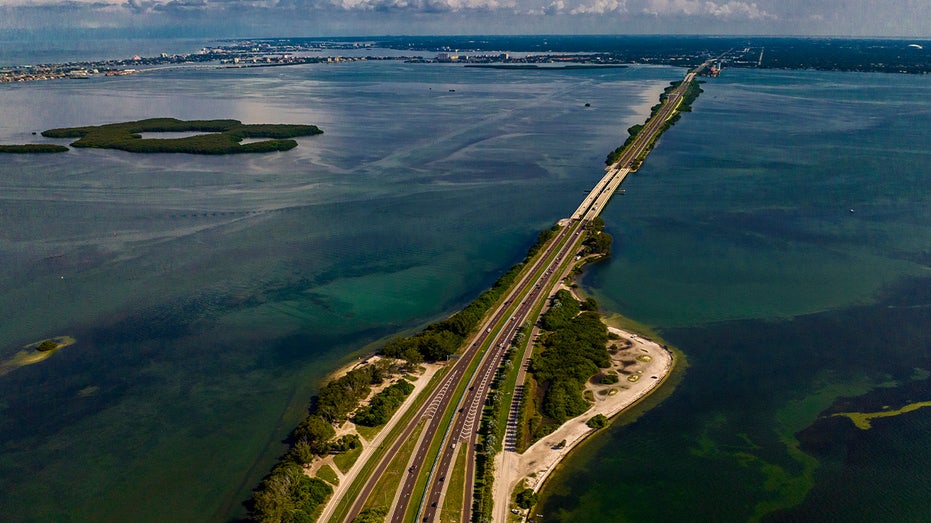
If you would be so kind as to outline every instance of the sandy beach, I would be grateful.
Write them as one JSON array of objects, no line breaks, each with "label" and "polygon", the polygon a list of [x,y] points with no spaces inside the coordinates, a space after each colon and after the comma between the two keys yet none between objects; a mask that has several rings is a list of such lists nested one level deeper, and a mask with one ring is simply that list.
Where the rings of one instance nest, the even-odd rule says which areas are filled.
[{"label": "sandy beach", "polygon": [[539,440],[521,454],[511,451],[503,451],[496,456],[495,497],[495,522],[507,522],[512,508],[509,502],[510,495],[519,483],[523,482],[537,492],[559,463],[581,442],[597,431],[585,425],[588,420],[599,414],[610,418],[619,414],[644,398],[659,387],[669,375],[674,363],[672,353],[648,338],[609,326],[609,331],[621,337],[613,343],[620,348],[612,357],[612,367],[620,376],[619,383],[607,385],[588,383],[585,388],[593,393],[595,404],[582,415],[569,420],[551,434]]}]

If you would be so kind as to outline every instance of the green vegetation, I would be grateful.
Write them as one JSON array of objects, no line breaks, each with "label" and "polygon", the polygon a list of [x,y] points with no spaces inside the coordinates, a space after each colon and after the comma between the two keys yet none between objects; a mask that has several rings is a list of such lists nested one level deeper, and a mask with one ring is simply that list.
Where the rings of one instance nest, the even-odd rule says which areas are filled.
[{"label": "green vegetation", "polygon": [[366,441],[372,441],[377,435],[380,431],[382,427],[380,426],[373,427],[369,427],[362,425],[356,425],[355,427],[360,436]]},{"label": "green vegetation", "polygon": [[510,371],[516,367],[517,351],[512,343],[507,349],[490,387],[490,393],[483,408],[479,431],[480,442],[476,449],[476,467],[473,500],[473,521],[491,521],[493,508],[494,456],[502,449],[506,426],[506,418],[510,403],[503,396],[504,385],[509,382]]},{"label": "green vegetation", "polygon": [[396,365],[386,360],[381,360],[373,364],[364,366],[350,371],[343,376],[330,382],[321,389],[312,407],[314,412],[330,423],[340,423],[346,420],[349,413],[357,407],[360,401],[370,393],[372,385],[380,384],[392,374],[398,370]]},{"label": "green vegetation", "polygon": [[[302,466],[309,463],[317,456],[335,454],[334,463],[344,473],[360,455],[362,448],[360,438],[354,434],[345,435],[337,439],[333,439],[336,433],[333,424],[345,421],[349,413],[357,407],[359,402],[369,394],[372,385],[379,384],[398,370],[397,364],[383,360],[353,370],[341,377],[326,384],[312,402],[308,415],[292,432],[289,438],[290,448],[281,458],[269,477],[254,491],[252,500],[253,518],[260,521],[304,521],[288,515],[295,512],[296,495],[283,486],[291,488],[294,481],[287,476],[276,477],[276,471],[284,471],[289,474],[295,466],[305,478]],[[306,512],[308,519],[315,508],[305,508],[297,512]],[[329,488],[321,479],[313,478]],[[287,519],[274,519],[276,515]]]},{"label": "green vegetation", "polygon": [[610,356],[606,348],[608,332],[598,313],[591,311],[586,311],[568,318],[566,311],[579,310],[580,304],[566,291],[559,291],[553,298],[553,305],[544,317],[552,316],[545,324],[551,326],[541,337],[543,349],[531,359],[530,370],[536,383],[533,394],[535,403],[528,421],[531,439],[535,440],[550,433],[567,420],[588,410],[591,406],[582,393],[586,381],[599,372],[600,368],[610,368]]},{"label": "green vegetation", "polygon": [[[79,138],[70,145],[74,147],[107,148],[139,153],[167,153],[222,154],[268,152],[289,150],[297,146],[297,142],[289,138],[322,134],[322,130],[312,125],[244,124],[237,120],[202,120],[184,121],[171,118],[156,118],[143,120],[94,126],[54,129],[43,131],[41,135],[51,138]],[[166,139],[144,139],[138,134],[146,132],[196,132],[211,133],[182,138]],[[271,138],[268,140],[243,145],[239,143],[245,138]]]},{"label": "green vegetation", "polygon": [[406,380],[400,379],[374,397],[367,406],[360,408],[356,413],[353,420],[356,424],[371,427],[382,425],[388,422],[393,414],[398,409],[405,399],[414,389],[414,385]]},{"label": "green vegetation", "polygon": [[[608,233],[604,231],[605,225],[603,220],[600,216],[596,216],[586,227],[585,238],[583,242],[583,254],[609,255],[613,241],[613,237]],[[590,298],[585,301],[584,308],[587,310],[597,310],[597,303]]]},{"label": "green vegetation", "polygon": [[404,338],[397,338],[388,343],[382,352],[385,356],[403,359],[414,365],[424,361],[438,361],[456,353],[464,340],[480,323],[489,309],[497,304],[514,282],[526,263],[536,255],[559,229],[558,225],[550,229],[542,231],[539,235],[536,243],[529,249],[524,261],[514,266],[496,281],[492,288],[484,292],[466,307],[445,320],[430,325],[418,334]]},{"label": "green vegetation", "polygon": [[[407,426],[415,416],[418,410],[426,401],[427,391],[435,390],[449,368],[439,369],[430,382],[412,403],[411,407],[404,412],[386,438],[386,441],[394,441],[403,433]],[[362,466],[354,482],[348,485],[344,499],[353,499],[358,496],[366,481],[372,475],[378,461],[388,452],[389,446],[383,445],[374,449],[371,457]],[[347,517],[349,503],[340,503],[335,509],[332,517],[332,521],[341,521]],[[351,453],[334,456],[334,461],[341,470],[347,470],[357,458],[353,457],[345,468],[339,461]],[[410,437],[415,439],[422,428],[422,422]],[[394,465],[394,460],[388,470]]]},{"label": "green vegetation", "polygon": [[[540,233],[536,243],[530,248],[524,261],[514,266],[468,306],[447,319],[430,325],[421,332],[406,338],[398,338],[388,343],[382,351],[385,356],[407,360],[407,365],[402,367],[385,360],[350,371],[344,376],[325,385],[312,402],[308,416],[290,436],[291,448],[281,459],[277,468],[289,464],[306,464],[315,456],[327,453],[342,452],[333,458],[335,466],[345,473],[355,463],[362,450],[356,435],[331,441],[335,433],[332,425],[342,423],[370,392],[372,385],[381,383],[392,374],[414,368],[425,360],[439,360],[457,352],[466,336],[476,329],[489,309],[499,303],[525,266],[559,230],[558,225]],[[400,380],[359,411],[355,420],[360,426],[365,427],[364,423],[374,423],[382,419],[387,420],[404,400],[397,395],[412,384]],[[501,412],[500,392],[492,403],[497,405],[494,410],[486,409],[483,419],[492,421],[484,426],[494,431],[484,433],[483,452],[478,459],[479,477],[485,477],[490,502],[493,470],[489,460],[482,461],[485,452],[490,452],[490,458],[499,450],[504,427],[493,421]],[[348,497],[358,492],[362,485],[354,481],[349,487]],[[257,497],[265,496],[262,483],[253,494],[253,507]],[[377,449],[371,463],[385,451]],[[428,459],[440,449],[431,447]],[[413,415],[408,411],[401,422]],[[435,387],[440,374],[430,384]],[[478,481],[475,489],[480,489],[483,483]],[[443,415],[452,418],[453,411]],[[500,385],[501,373],[495,381]],[[359,476],[366,476],[364,468]]]},{"label": "green vegetation", "polygon": [[[657,133],[657,137],[677,122],[681,117],[681,112],[691,112],[691,105],[702,91],[697,80],[692,80],[687,87],[677,108]],[[645,125],[637,124],[628,129],[629,136],[625,143],[609,153],[605,161],[605,165],[611,165],[617,162],[625,148],[631,144]],[[652,107],[649,119],[656,115],[670,93],[680,85],[683,81],[673,81],[659,97],[660,103]],[[643,158],[652,147],[652,142],[644,150],[633,163],[632,169],[637,170],[642,162]]]},{"label": "green vegetation", "polygon": [[58,350],[71,345],[77,341],[71,336],[60,336],[38,342],[36,342],[23,346],[23,350],[17,352],[7,359],[0,359],[0,376],[3,376],[14,370],[23,366],[35,364],[43,361],[55,354]]},{"label": "green vegetation", "polygon": [[35,350],[42,352],[50,351],[58,348],[59,344],[54,341],[50,340],[44,340],[35,347]]},{"label": "green vegetation", "polygon": [[339,484],[339,478],[336,472],[328,465],[324,464],[318,469],[316,473],[316,477],[322,479],[335,486]]},{"label": "green vegetation", "polygon": [[375,507],[373,508],[368,508],[361,511],[352,521],[352,523],[383,523],[388,513],[388,507]]},{"label": "green vegetation", "polygon": [[586,424],[589,428],[598,429],[602,428],[606,426],[608,422],[608,418],[602,414],[598,414],[587,421]]},{"label": "green vegetation", "polygon": [[468,442],[461,442],[461,447],[457,453],[454,468],[447,478],[448,484],[446,494],[443,503],[440,519],[440,523],[458,523],[462,521],[463,517],[463,507],[465,490],[466,462],[468,451]]},{"label": "green vegetation", "polygon": [[291,462],[277,465],[255,492],[252,499],[251,510],[253,519],[260,523],[295,522],[293,523],[313,522],[312,514],[333,491],[332,487],[321,479],[308,477],[301,466]]},{"label": "green vegetation", "polygon": [[69,150],[68,147],[54,144],[20,144],[18,145],[0,145],[0,153],[21,153],[25,154],[40,153],[54,153],[65,152]]},{"label": "green vegetation", "polygon": [[[611,165],[617,162],[623,152],[635,139],[644,126],[641,124],[637,124],[628,128],[628,137],[624,144],[612,151],[607,157],[605,161],[606,165]],[[654,107],[652,117],[658,107]]]},{"label": "green vegetation", "polygon": [[563,328],[574,318],[580,313],[580,304],[572,295],[568,290],[560,289],[551,300],[551,304],[550,308],[541,318],[541,327],[549,331],[554,331]]},{"label": "green vegetation", "polygon": [[362,450],[361,446],[351,450],[337,455],[333,457],[333,462],[341,472],[345,474],[350,469],[361,454]]},{"label": "green vegetation", "polygon": [[619,376],[615,371],[611,371],[606,373],[602,374],[599,380],[599,383],[604,385],[615,384],[619,382]]},{"label": "green vegetation", "polygon": [[530,509],[537,503],[538,499],[538,495],[532,488],[526,488],[518,493],[515,499],[516,504],[521,508],[526,509]]},{"label": "green vegetation", "polygon": [[425,425],[425,421],[421,420],[415,429],[399,449],[379,479],[374,489],[365,503],[365,508],[374,508],[382,506],[391,506],[398,489],[402,484],[408,464]]},{"label": "green vegetation", "polygon": [[303,420],[294,430],[291,435],[292,447],[291,457],[293,461],[303,464],[309,463],[315,455],[322,455],[328,452],[329,439],[336,435],[332,425],[320,416],[312,414]]}]

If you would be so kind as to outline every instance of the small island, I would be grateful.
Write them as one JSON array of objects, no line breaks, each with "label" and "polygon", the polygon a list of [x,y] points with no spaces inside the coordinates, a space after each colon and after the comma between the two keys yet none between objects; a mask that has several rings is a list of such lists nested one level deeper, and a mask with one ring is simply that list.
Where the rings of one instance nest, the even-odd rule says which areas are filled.
[{"label": "small island", "polygon": [[37,363],[45,360],[60,349],[71,345],[76,342],[75,338],[68,336],[59,336],[50,339],[46,339],[23,346],[22,349],[6,360],[0,361],[0,376],[3,376],[12,371],[20,367]]},{"label": "small island", "polygon": [[[154,153],[223,154],[256,153],[291,150],[298,145],[292,138],[322,134],[322,130],[313,125],[277,124],[246,124],[234,119],[184,121],[172,118],[154,118],[142,120],[93,126],[52,129],[40,133],[47,138],[79,138],[69,145],[73,147],[115,149],[136,153]],[[0,152],[17,153],[61,152],[68,151],[67,147],[52,144],[0,145]],[[140,133],[166,133],[184,132],[205,133],[179,138],[143,138]],[[268,138],[265,140],[242,144],[243,139]]]}]

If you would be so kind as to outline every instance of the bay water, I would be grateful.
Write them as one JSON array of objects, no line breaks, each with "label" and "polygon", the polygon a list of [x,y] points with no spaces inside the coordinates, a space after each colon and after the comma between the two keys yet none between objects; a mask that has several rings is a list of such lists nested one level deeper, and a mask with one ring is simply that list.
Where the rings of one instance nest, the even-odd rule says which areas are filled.
[{"label": "bay water", "polygon": [[[300,139],[298,148],[283,153],[215,157],[78,149],[55,155],[4,155],[0,168],[0,359],[9,364],[0,379],[0,519],[7,521],[225,521],[244,515],[241,505],[285,448],[282,441],[302,416],[319,381],[339,366],[378,348],[377,341],[408,331],[463,307],[523,256],[540,231],[570,213],[601,174],[605,154],[623,140],[625,128],[643,120],[665,84],[682,76],[681,69],[662,67],[569,71],[509,71],[374,61],[247,69],[176,68],[111,78],[4,85],[0,91],[0,143],[56,142],[31,133],[46,129],[162,117],[186,119],[236,118],[248,123],[308,123],[320,126],[325,134]],[[25,344],[65,334],[78,340],[40,363],[13,366]]]},{"label": "bay water", "polygon": [[[564,71],[502,71],[390,61],[251,69],[178,68],[117,78],[4,85],[0,92],[0,143],[44,142],[32,131],[154,117],[235,118],[251,123],[313,123],[325,130],[288,152],[253,156],[134,155],[117,151],[77,150],[49,156],[5,155],[0,168],[0,362],[12,362],[25,344],[53,336],[70,335],[78,341],[36,364],[7,368],[0,378],[0,519],[14,521],[225,521],[242,515],[241,503],[273,463],[323,376],[395,336],[459,309],[522,257],[538,231],[570,213],[601,174],[603,156],[624,140],[626,127],[642,121],[662,88],[684,71],[665,67]],[[634,421],[624,420],[587,442],[543,491],[542,521],[815,521],[920,521],[929,512],[926,438],[931,408],[883,418],[866,432],[830,412],[892,410],[931,398],[931,292],[929,284],[931,205],[927,79],[913,76],[725,69],[669,133],[603,214],[616,241],[611,258],[589,268],[581,283],[605,308],[650,325],[684,353],[688,362],[672,395]]]},{"label": "bay water", "polygon": [[926,521],[931,511],[928,438],[931,409],[920,409],[874,420],[869,430],[858,429],[842,412],[893,413],[905,406],[931,400],[931,185],[931,110],[925,77],[876,74],[725,69],[721,77],[708,81],[693,110],[662,138],[640,172],[626,182],[627,194],[603,212],[616,244],[610,261],[592,266],[583,283],[604,307],[650,325],[685,354],[688,366],[674,391],[661,405],[632,422],[629,417],[593,439],[566,463],[544,491],[543,521]]}]

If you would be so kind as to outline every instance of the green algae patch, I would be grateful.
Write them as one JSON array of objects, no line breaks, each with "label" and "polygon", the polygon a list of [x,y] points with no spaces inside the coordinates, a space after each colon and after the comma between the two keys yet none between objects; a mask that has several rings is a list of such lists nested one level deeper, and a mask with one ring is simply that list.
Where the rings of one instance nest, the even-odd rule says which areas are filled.
[{"label": "green algae patch", "polygon": [[4,361],[0,362],[0,376],[5,375],[14,370],[23,366],[34,364],[46,360],[53,354],[62,348],[73,344],[77,341],[69,336],[62,336],[43,340],[26,345],[19,351],[10,358]]},{"label": "green algae patch", "polygon": [[[234,119],[184,121],[171,118],[154,118],[143,120],[94,126],[51,129],[42,132],[42,136],[49,138],[79,138],[69,145],[73,147],[114,149],[137,153],[229,154],[269,152],[290,150],[298,145],[292,138],[322,134],[322,130],[313,125],[273,124],[246,124]],[[142,138],[140,133],[156,133],[161,132],[195,132],[206,133],[180,138]],[[267,140],[244,144],[239,143],[248,138],[269,138]]]},{"label": "green algae patch", "polygon": [[890,417],[896,416],[917,410],[926,407],[931,407],[931,401],[925,401],[908,404],[897,410],[885,410],[877,412],[866,413],[862,412],[842,412],[833,414],[832,417],[846,417],[850,419],[856,427],[862,430],[869,430],[872,426],[871,419]]}]

